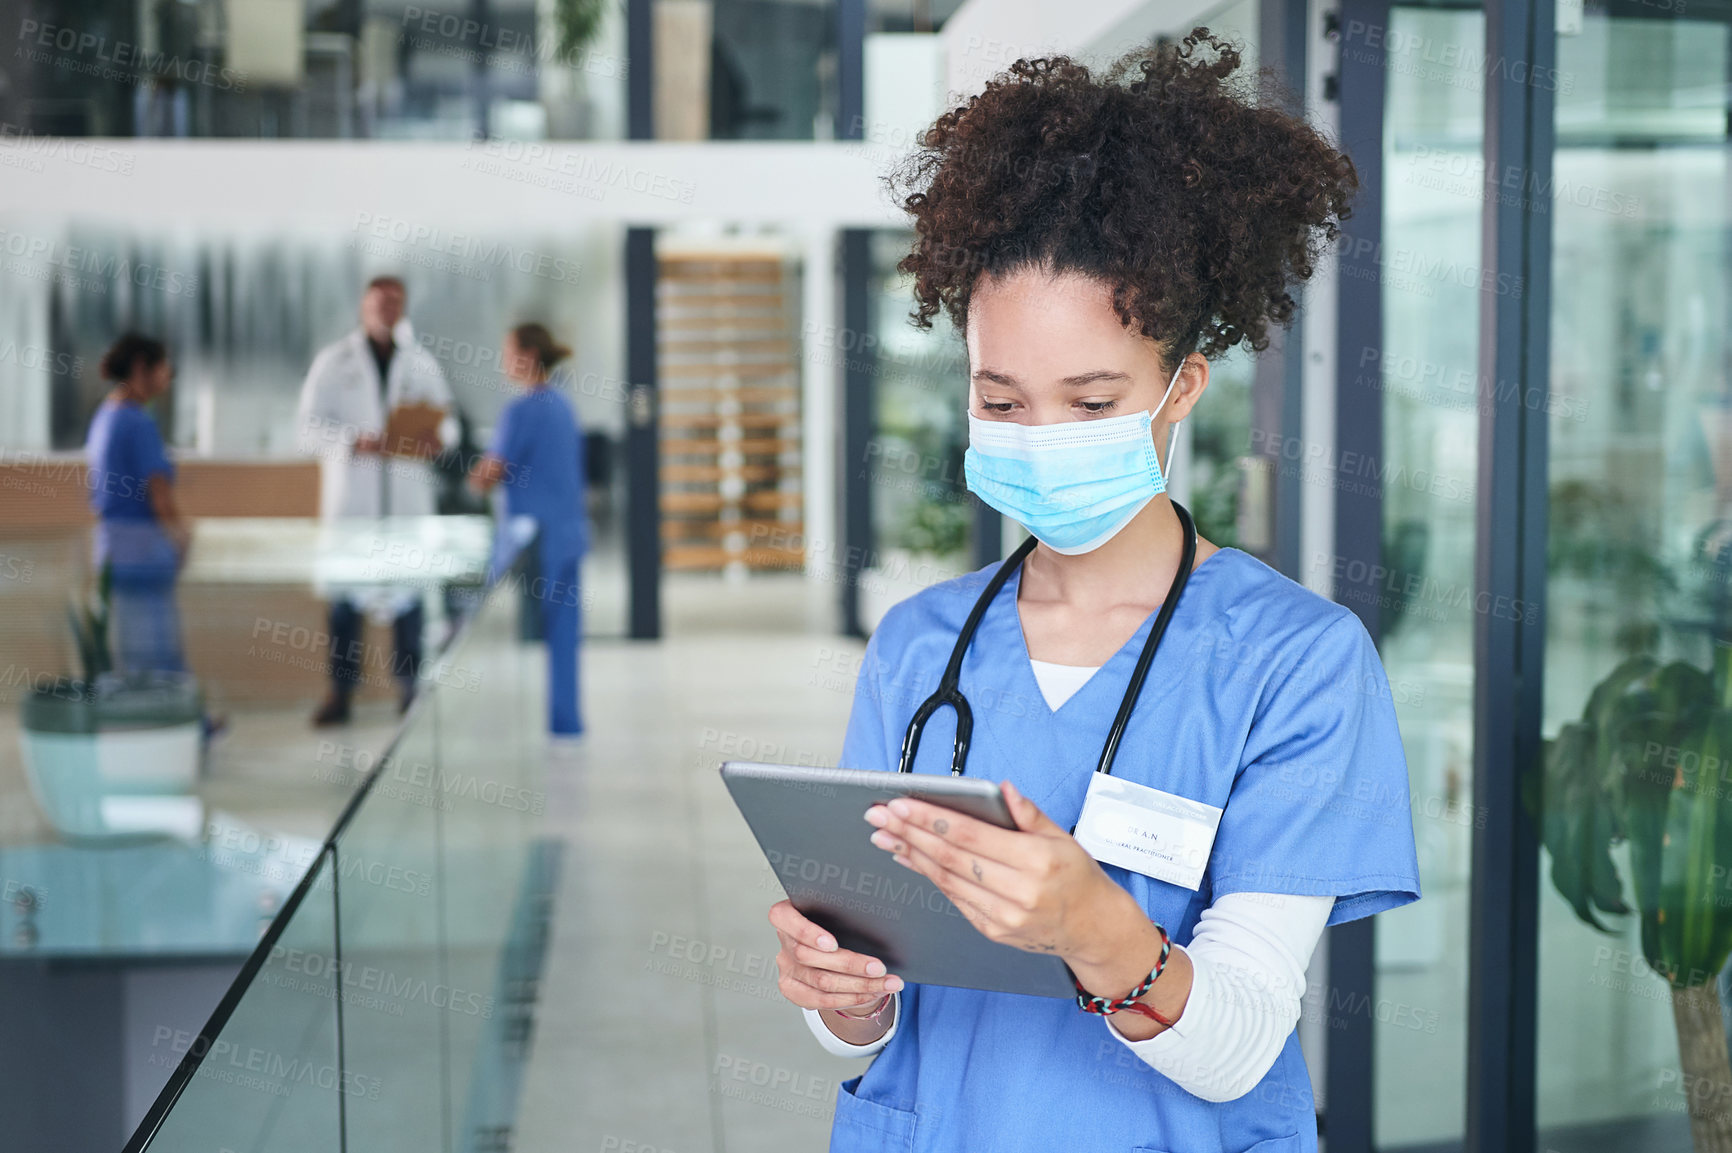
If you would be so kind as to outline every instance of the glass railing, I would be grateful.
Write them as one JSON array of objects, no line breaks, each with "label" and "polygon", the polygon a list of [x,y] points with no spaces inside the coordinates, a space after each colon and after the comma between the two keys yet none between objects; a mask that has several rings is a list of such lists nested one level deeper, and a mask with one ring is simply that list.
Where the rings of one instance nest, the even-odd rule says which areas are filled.
[{"label": "glass railing", "polygon": [[509,577],[493,587],[450,645],[425,668],[414,704],[202,1030],[185,1040],[174,1072],[126,1146],[126,1152],[191,1150],[454,1150],[486,1148],[509,1105],[544,927],[547,864],[535,834],[543,811],[541,725],[536,695],[527,691],[528,650],[518,639],[516,579]]}]

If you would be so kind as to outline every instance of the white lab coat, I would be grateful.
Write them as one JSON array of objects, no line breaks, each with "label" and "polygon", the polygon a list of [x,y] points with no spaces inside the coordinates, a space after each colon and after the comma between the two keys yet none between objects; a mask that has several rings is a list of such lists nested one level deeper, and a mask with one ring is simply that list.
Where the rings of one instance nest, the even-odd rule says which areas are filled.
[{"label": "white lab coat", "polygon": [[[364,331],[358,329],[320,351],[310,367],[302,391],[299,410],[299,438],[302,451],[321,459],[321,518],[435,515],[437,479],[429,461],[351,452],[353,443],[363,434],[382,435],[389,408],[418,401],[451,411],[452,395],[436,359],[415,341],[407,321],[400,323],[394,335],[396,349],[391,362],[382,403],[377,366]],[[440,429],[442,444],[448,446],[456,440],[456,421],[449,414]]]}]

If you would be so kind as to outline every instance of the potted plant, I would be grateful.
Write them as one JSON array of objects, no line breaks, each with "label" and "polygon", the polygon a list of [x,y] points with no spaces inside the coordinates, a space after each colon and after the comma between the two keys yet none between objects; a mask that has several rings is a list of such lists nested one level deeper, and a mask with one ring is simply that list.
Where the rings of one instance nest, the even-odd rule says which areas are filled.
[{"label": "potted plant", "polygon": [[33,686],[21,703],[20,739],[26,775],[35,798],[55,830],[69,837],[110,837],[186,826],[186,802],[176,799],[190,792],[197,778],[203,723],[203,702],[196,679],[187,673],[159,671],[114,672],[107,639],[109,613],[105,570],[93,604],[68,611],[85,673],[82,679],[63,676]]},{"label": "potted plant", "polygon": [[[1644,651],[1629,654],[1592,690],[1580,718],[1566,724],[1544,747],[1542,837],[1551,859],[1551,881],[1582,921],[1604,932],[1616,931],[1601,918],[1634,913],[1640,918],[1641,949],[1648,966],[1669,985],[1686,1101],[1696,1153],[1732,1153],[1732,1073],[1717,981],[1732,951],[1732,627],[1726,597],[1730,545],[1718,544],[1721,534],[1710,528],[1697,540],[1695,568],[1710,592],[1697,603],[1702,610],[1671,619],[1682,633],[1706,633],[1711,653],[1707,669],[1685,660],[1662,661]],[[1595,554],[1593,566],[1654,593],[1677,587],[1672,575],[1650,555],[1636,562],[1616,549]],[[1620,641],[1629,649],[1650,648],[1657,630],[1632,617],[1619,626]],[[1582,564],[1569,542],[1554,535],[1553,569]],[[1614,844],[1629,843],[1629,883],[1611,855]]]}]

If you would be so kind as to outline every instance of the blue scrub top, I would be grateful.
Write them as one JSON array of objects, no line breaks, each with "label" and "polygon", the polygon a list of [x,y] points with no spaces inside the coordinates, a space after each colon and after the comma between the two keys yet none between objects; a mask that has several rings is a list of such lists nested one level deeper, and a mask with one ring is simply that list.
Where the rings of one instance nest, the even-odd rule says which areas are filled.
[{"label": "blue scrub top", "polygon": [[[1236,549],[1221,549],[1195,569],[1148,675],[1114,764],[1116,776],[1224,808],[1205,879],[1196,892],[1112,866],[1103,866],[1181,946],[1190,940],[1202,912],[1219,893],[1260,892],[1335,896],[1331,925],[1415,901],[1420,893],[1406,767],[1389,686],[1374,646],[1356,616]],[[914,1149],[926,1153],[1131,1153],[1315,1153],[1315,1105],[1295,1030],[1264,1080],[1242,1099],[1212,1104],[1177,1088],[1071,1001],[912,984],[903,992],[903,1023],[863,1076],[842,1084],[830,1146],[834,1153]],[[1011,577],[987,611],[962,666],[961,689],[972,704],[975,724],[967,775],[995,781],[1008,778],[1062,828],[1072,826],[1152,619],[1055,713],[1046,703],[1033,675],[1016,607],[1021,572]],[[985,569],[926,590],[891,609],[867,646],[841,762],[848,767],[894,770],[905,728],[915,708],[935,689],[961,626],[993,570]],[[926,725],[915,772],[948,773],[955,719],[945,708]]]},{"label": "blue scrub top", "polygon": [[148,480],[160,474],[173,481],[174,469],[167,457],[157,425],[140,404],[108,398],[99,406],[90,426],[85,447],[91,508],[104,520],[155,520],[155,515],[149,499]]},{"label": "blue scrub top", "polygon": [[579,555],[587,549],[583,444],[575,414],[568,400],[551,385],[532,389],[510,403],[502,412],[489,452],[507,466],[501,482],[509,517],[529,516],[536,521],[545,540],[557,540]]}]

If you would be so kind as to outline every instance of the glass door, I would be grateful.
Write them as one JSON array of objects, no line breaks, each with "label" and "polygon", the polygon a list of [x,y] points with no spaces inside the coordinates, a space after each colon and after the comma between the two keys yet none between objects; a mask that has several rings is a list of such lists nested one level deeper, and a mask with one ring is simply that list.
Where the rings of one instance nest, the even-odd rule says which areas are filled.
[{"label": "glass door", "polygon": [[1559,38],[1553,226],[1544,736],[1548,739],[1540,907],[1537,1109],[1541,1146],[1562,1153],[1631,1148],[1656,1153],[1727,1148],[1732,1142],[1732,1088],[1723,1015],[1732,978],[1725,967],[1732,934],[1732,784],[1727,655],[1732,649],[1732,384],[1728,378],[1728,78],[1732,55],[1723,7],[1701,17],[1670,0],[1595,10]]},{"label": "glass door", "polygon": [[1397,710],[1409,770],[1412,817],[1424,900],[1378,917],[1374,996],[1364,1005],[1340,998],[1327,1009],[1331,1023],[1354,1013],[1371,1015],[1375,1061],[1374,1135],[1378,1149],[1451,1144],[1461,1141],[1466,1117],[1468,927],[1473,757],[1475,476],[1477,465],[1479,316],[1483,293],[1499,287],[1480,275],[1485,20],[1479,7],[1392,7],[1387,29],[1348,30],[1343,53],[1381,46],[1386,70],[1382,177],[1383,239],[1373,261],[1342,261],[1343,275],[1374,270],[1380,282],[1384,326],[1378,345],[1340,349],[1379,390],[1383,409],[1383,460],[1338,466],[1344,483],[1368,476],[1382,485],[1382,575],[1375,579],[1345,573],[1358,594],[1373,596],[1380,650]]}]

